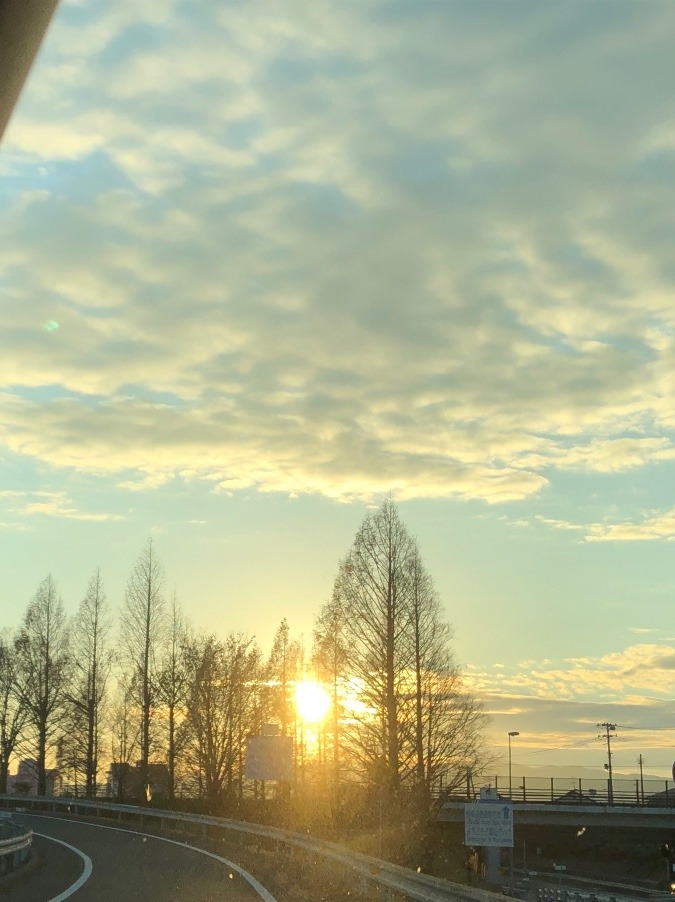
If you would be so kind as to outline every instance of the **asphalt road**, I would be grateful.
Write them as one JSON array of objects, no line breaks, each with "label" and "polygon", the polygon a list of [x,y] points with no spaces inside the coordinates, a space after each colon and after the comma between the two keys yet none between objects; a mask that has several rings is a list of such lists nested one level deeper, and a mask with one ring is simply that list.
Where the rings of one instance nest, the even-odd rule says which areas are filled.
[{"label": "asphalt road", "polygon": [[75,902],[134,902],[247,902],[274,902],[274,898],[247,872],[238,871],[236,863],[179,842],[131,831],[91,823],[18,813],[13,819],[33,828],[38,864],[22,883],[12,886],[10,896],[12,902],[60,902],[70,897]]}]

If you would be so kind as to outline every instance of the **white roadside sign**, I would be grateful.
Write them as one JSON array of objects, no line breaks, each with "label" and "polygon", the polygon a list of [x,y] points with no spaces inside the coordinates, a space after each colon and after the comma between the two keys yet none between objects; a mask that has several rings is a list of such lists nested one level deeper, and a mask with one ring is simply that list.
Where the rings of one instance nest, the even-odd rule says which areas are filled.
[{"label": "white roadside sign", "polygon": [[480,802],[465,805],[465,844],[469,846],[496,847],[513,847],[513,808],[510,803]]}]

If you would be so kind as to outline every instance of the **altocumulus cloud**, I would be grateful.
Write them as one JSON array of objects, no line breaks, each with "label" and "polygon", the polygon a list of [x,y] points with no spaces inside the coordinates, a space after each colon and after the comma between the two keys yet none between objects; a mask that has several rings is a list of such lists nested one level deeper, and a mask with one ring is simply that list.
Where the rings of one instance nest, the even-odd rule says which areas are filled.
[{"label": "altocumulus cloud", "polygon": [[560,661],[544,660],[528,660],[495,672],[481,672],[474,668],[468,671],[468,678],[477,690],[502,696],[506,699],[515,697],[586,702],[593,698],[593,704],[618,704],[632,697],[648,697],[670,702],[672,698],[672,672],[675,667],[675,649],[663,644],[638,643],[619,651],[595,657],[565,659]]},{"label": "altocumulus cloud", "polygon": [[[671,250],[675,188],[675,135],[669,113],[675,12],[671,5],[430,4],[417,2],[193,4],[67,3],[61,10],[5,144],[0,276],[8,311],[0,341],[0,439],[6,448],[57,467],[75,467],[155,486],[176,475],[209,480],[223,492],[245,487],[359,498],[392,487],[400,497],[476,497],[495,502],[529,497],[562,470],[620,472],[673,458],[674,313]],[[40,325],[53,319],[60,328],[47,334]]]},{"label": "altocumulus cloud", "polygon": [[629,747],[639,749],[672,748],[672,677],[675,666],[675,651],[671,645],[639,643],[605,655],[558,660],[525,660],[497,671],[481,671],[474,667],[468,669],[466,678],[479,694],[492,718],[489,732],[497,743],[503,745],[506,731],[517,727],[521,732],[518,748],[543,749],[584,749],[596,746],[597,724],[608,721],[621,724],[624,760]]}]

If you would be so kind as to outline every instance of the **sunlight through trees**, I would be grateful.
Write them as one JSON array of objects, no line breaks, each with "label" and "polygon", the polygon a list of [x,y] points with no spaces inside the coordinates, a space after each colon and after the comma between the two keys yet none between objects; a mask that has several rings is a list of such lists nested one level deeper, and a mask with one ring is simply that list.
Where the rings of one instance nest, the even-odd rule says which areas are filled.
[{"label": "sunlight through trees", "polygon": [[[267,657],[253,638],[235,631],[224,637],[195,632],[175,595],[166,605],[164,569],[151,540],[142,550],[128,580],[125,597],[116,616],[108,603],[100,570],[94,571],[76,615],[69,623],[51,574],[41,583],[16,634],[4,631],[0,643],[0,786],[5,786],[10,763],[24,757],[35,761],[38,791],[45,792],[51,773],[57,791],[91,797],[105,795],[120,800],[173,804],[187,798],[216,814],[242,810],[242,806],[280,804],[304,811],[303,816],[339,824],[350,817],[391,816],[410,804],[423,811],[441,787],[452,788],[479,766],[484,718],[480,703],[464,688],[452,651],[450,626],[443,618],[441,603],[416,541],[408,532],[391,497],[364,519],[344,557],[339,561],[330,600],[318,609],[310,650],[282,618]],[[292,780],[247,779],[245,755],[248,737],[276,736],[292,749]]]}]

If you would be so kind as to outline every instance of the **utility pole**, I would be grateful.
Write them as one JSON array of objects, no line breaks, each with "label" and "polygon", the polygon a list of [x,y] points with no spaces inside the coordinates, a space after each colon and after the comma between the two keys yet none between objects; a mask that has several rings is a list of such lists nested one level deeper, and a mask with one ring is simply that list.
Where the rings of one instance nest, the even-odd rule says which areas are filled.
[{"label": "utility pole", "polygon": [[508,759],[509,781],[509,800],[512,801],[512,766],[511,743],[512,738],[517,737],[521,734],[517,731],[511,731],[507,733],[508,739]]},{"label": "utility pole", "polygon": [[638,760],[640,771],[640,801],[643,806],[644,804],[644,791],[643,768],[643,757],[641,753]]},{"label": "utility pole", "polygon": [[604,722],[596,725],[600,728],[604,728],[604,733],[598,735],[598,739],[605,740],[607,745],[607,756],[608,760],[604,767],[608,772],[608,804],[613,805],[613,786],[612,761],[611,740],[616,738],[616,729],[617,725],[612,723]]}]

